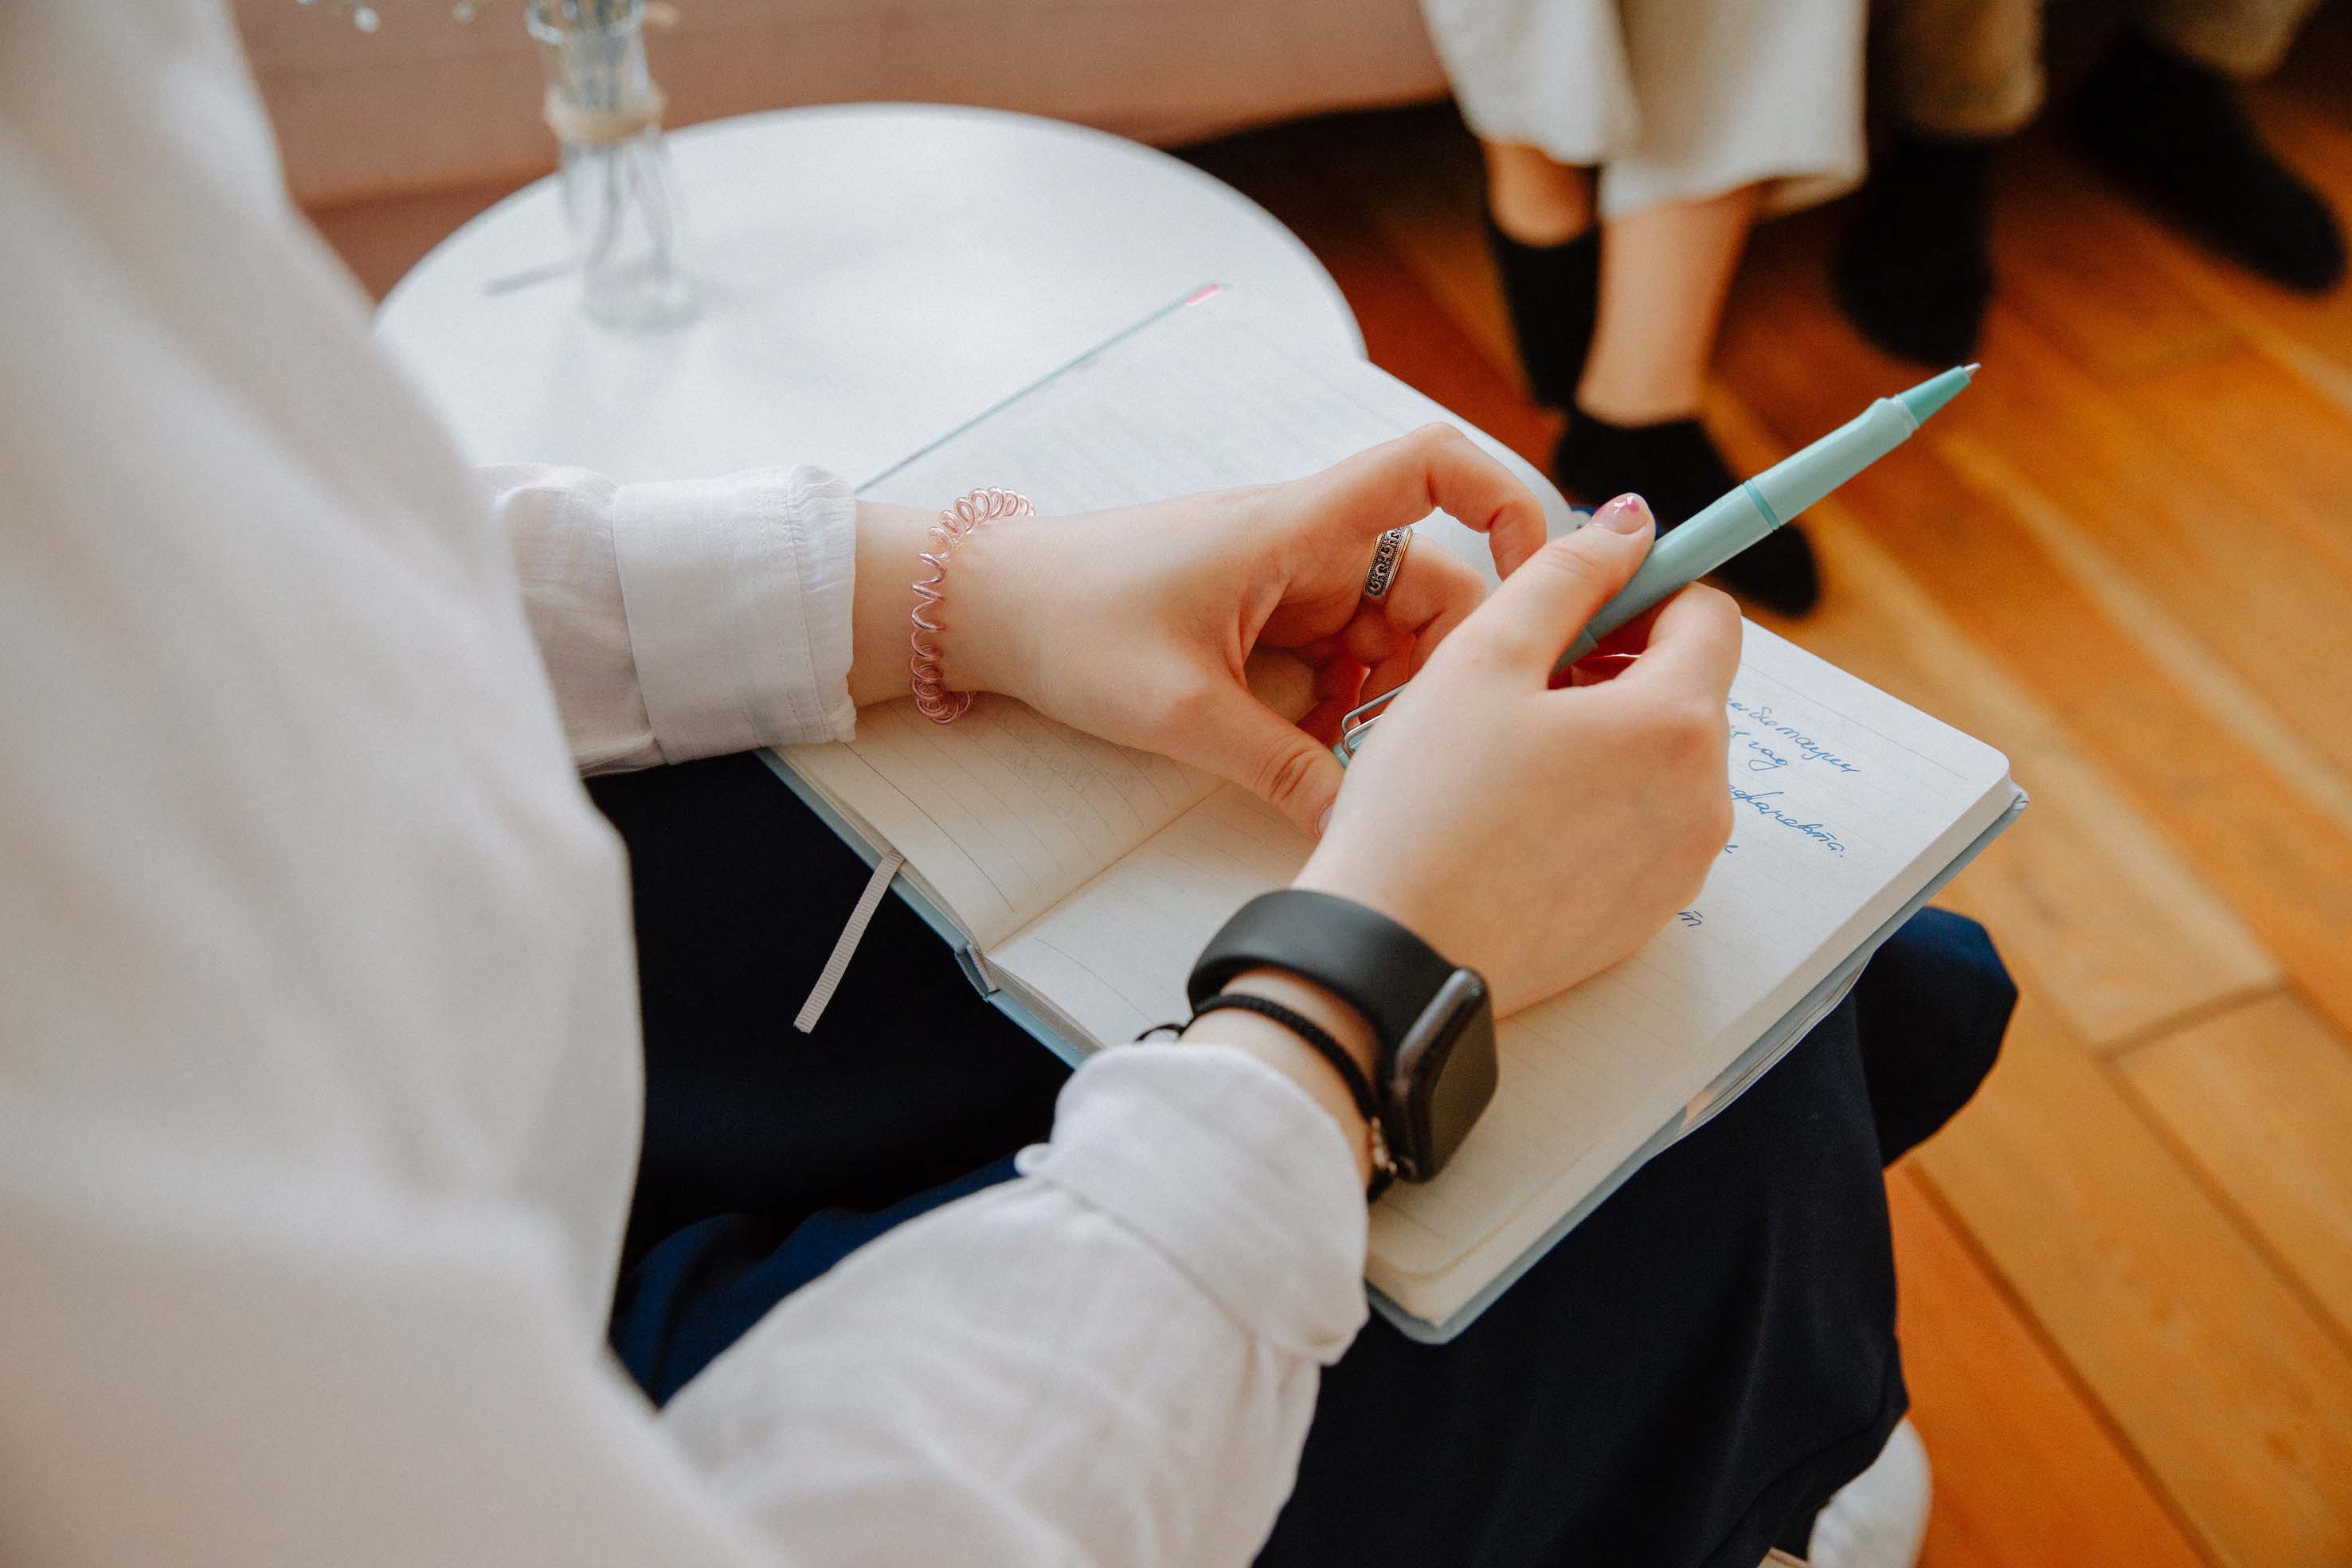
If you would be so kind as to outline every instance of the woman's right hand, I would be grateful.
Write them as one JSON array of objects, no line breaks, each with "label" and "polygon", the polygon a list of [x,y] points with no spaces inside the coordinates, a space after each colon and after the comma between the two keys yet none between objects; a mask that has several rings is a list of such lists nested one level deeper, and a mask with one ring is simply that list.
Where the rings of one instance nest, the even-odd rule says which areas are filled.
[{"label": "woman's right hand", "polygon": [[1612,678],[1553,689],[1549,675],[1559,653],[1643,560],[1654,525],[1638,497],[1622,497],[1525,562],[1448,637],[1384,714],[1349,768],[1325,835],[1295,884],[1349,897],[1398,919],[1449,958],[1483,973],[1500,1015],[1534,1003],[1607,967],[1640,946],[1696,894],[1731,831],[1725,703],[1741,649],[1740,620],[1728,597],[1695,586],[1606,641],[1603,653],[1636,654]]}]

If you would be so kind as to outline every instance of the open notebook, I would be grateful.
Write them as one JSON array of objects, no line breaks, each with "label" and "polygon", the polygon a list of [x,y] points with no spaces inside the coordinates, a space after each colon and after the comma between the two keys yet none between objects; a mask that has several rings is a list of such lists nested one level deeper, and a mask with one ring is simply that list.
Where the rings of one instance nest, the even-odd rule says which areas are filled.
[{"label": "open notebook", "polygon": [[[1731,700],[1735,835],[1694,904],[1629,960],[1499,1025],[1500,1085],[1494,1103],[1447,1170],[1430,1185],[1396,1186],[1374,1209],[1369,1273],[1378,1307],[1419,1338],[1449,1338],[1640,1163],[1748,1083],[1840,996],[1872,948],[2022,806],[2003,756],[1751,624]],[[1184,1013],[1190,959],[1239,904],[1289,880],[1310,843],[1247,792],[1165,759],[1094,740],[1011,702],[984,696],[953,727],[934,726],[904,702],[862,713],[856,740],[772,753],[775,768],[870,858],[890,849],[906,860],[898,886],[961,953],[976,984],[1052,1047],[1073,1059]],[[1229,299],[1208,292],[1141,325],[877,477],[861,494],[929,507],[985,483],[1023,490],[1047,512],[1080,512],[1206,488],[1292,477],[1448,413],[1363,361],[1302,362],[1258,336]],[[1484,538],[1437,515],[1420,532],[1491,572]],[[1510,456],[1565,528],[1572,516],[1539,476]]]}]

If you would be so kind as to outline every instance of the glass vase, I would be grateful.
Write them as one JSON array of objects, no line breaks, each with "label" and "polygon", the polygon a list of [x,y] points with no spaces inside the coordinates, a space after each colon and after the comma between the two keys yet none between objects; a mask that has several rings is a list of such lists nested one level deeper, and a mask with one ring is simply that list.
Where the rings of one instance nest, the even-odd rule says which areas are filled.
[{"label": "glass vase", "polygon": [[695,311],[695,288],[685,266],[682,212],[659,123],[665,99],[651,79],[644,44],[645,0],[530,0],[527,14],[547,78],[545,114],[562,146],[561,191],[585,313],[603,325],[627,330],[655,329],[682,323]]}]

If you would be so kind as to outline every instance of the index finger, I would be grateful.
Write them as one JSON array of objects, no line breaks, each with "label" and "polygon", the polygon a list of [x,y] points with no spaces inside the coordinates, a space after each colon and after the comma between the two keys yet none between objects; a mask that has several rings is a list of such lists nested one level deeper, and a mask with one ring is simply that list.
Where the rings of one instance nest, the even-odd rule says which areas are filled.
[{"label": "index finger", "polygon": [[1307,479],[1318,505],[1332,508],[1368,540],[1392,528],[1409,526],[1437,509],[1474,530],[1486,534],[1498,576],[1507,576],[1545,543],[1547,530],[1541,506],[1530,490],[1454,425],[1433,423],[1360,453]]}]

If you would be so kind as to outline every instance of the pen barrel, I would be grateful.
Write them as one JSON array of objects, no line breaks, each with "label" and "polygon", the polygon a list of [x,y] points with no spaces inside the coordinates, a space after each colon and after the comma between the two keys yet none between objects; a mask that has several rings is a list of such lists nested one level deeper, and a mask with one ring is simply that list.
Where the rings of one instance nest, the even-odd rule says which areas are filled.
[{"label": "pen barrel", "polygon": [[1919,425],[1910,410],[1894,399],[1879,399],[1854,419],[1725,495],[1660,538],[1630,582],[1604,605],[1556,663],[1555,673],[1594,652],[1600,640],[1749,548],[1902,444]]},{"label": "pen barrel", "polygon": [[1848,423],[1754,477],[1749,483],[1777,524],[1792,519],[1904,443],[1918,427],[1918,422],[1905,405],[1894,399],[1879,399]]},{"label": "pen barrel", "polygon": [[1656,541],[1634,577],[1592,617],[1555,666],[1561,669],[1593,652],[1601,639],[1655,606],[1772,532],[1775,526],[1744,485],[1714,502]]}]

